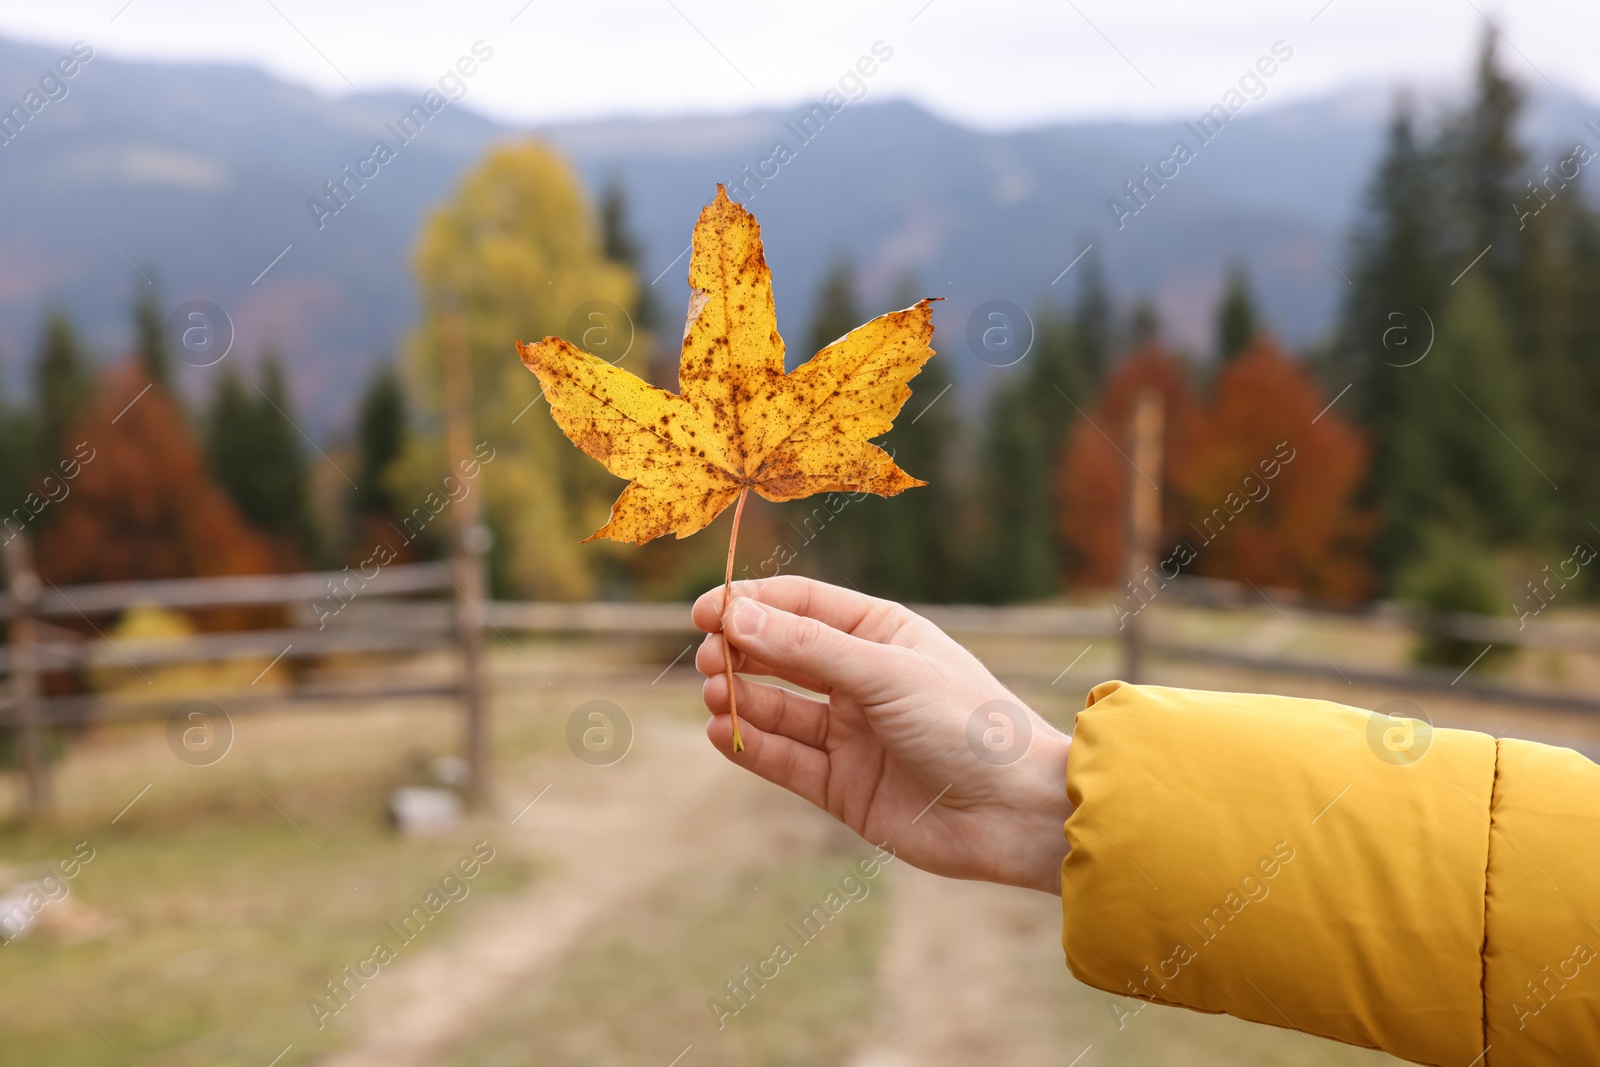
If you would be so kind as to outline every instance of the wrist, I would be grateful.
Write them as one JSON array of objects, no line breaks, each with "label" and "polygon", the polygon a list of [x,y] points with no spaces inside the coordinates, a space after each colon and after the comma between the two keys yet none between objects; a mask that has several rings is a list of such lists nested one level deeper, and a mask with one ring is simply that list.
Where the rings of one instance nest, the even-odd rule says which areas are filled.
[{"label": "wrist", "polygon": [[1014,801],[1018,816],[1014,856],[1015,866],[1001,882],[1056,895],[1061,891],[1061,868],[1068,851],[1064,824],[1073,809],[1066,792],[1066,778],[1072,738],[1041,721],[1028,753],[1017,765],[1021,773]]}]

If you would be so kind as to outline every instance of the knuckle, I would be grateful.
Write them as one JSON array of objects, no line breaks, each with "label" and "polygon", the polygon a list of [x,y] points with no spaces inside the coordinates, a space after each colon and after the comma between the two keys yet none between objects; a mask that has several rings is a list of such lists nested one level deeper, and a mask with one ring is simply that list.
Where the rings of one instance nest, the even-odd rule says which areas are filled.
[{"label": "knuckle", "polygon": [[828,643],[826,634],[821,624],[809,618],[799,617],[794,625],[789,640],[791,646],[797,655],[807,658],[812,658],[822,654],[826,649]]},{"label": "knuckle", "polygon": [[778,733],[785,733],[786,721],[792,717],[784,699],[780,696],[771,700],[770,725],[769,732]]}]

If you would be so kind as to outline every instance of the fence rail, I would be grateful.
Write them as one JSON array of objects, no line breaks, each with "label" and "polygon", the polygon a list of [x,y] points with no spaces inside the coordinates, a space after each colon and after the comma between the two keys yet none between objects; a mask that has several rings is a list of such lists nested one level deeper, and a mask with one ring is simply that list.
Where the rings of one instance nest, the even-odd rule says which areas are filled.
[{"label": "fence rail", "polygon": [[[142,670],[187,663],[304,661],[339,655],[457,649],[487,628],[502,635],[689,635],[695,632],[687,603],[574,603],[512,602],[469,599],[461,587],[462,567],[482,565],[464,546],[447,562],[388,566],[369,576],[350,571],[41,587],[27,567],[26,554],[7,544],[9,592],[0,596],[0,618],[9,621],[10,643],[0,649],[0,672],[11,676],[0,702],[0,728],[18,730],[29,794],[40,806],[49,802],[39,731],[47,725],[162,717],[170,713],[174,697],[146,698],[131,693],[42,697],[39,682],[44,673],[67,670]],[[1189,578],[1168,586],[1172,602],[1234,607],[1286,608],[1302,617],[1338,615],[1401,634],[1429,633],[1493,645],[1600,653],[1600,625],[1582,621],[1409,614],[1390,607],[1336,613],[1294,601],[1293,596]],[[1600,700],[1576,694],[1497,686],[1426,668],[1380,669],[1248,653],[1231,648],[1166,640],[1158,631],[1145,636],[1147,650],[1155,655],[1304,677],[1336,679],[1403,692],[1442,693],[1565,711],[1600,713]],[[927,605],[915,609],[956,637],[1125,639],[1116,614],[1110,607]],[[285,605],[295,626],[197,634],[167,640],[107,638],[98,627],[93,638],[45,619],[107,619],[146,604],[171,609]],[[468,697],[486,687],[480,658],[463,653],[461,674],[445,683],[298,683],[271,691],[225,694],[229,710],[252,711],[299,701],[356,701],[408,697]]]},{"label": "fence rail", "polygon": [[1600,622],[1572,619],[1551,619],[1422,612],[1389,602],[1339,608],[1308,602],[1295,591],[1275,589],[1261,590],[1246,584],[1217,579],[1186,577],[1170,581],[1160,595],[1178,602],[1200,606],[1236,608],[1267,608],[1270,604],[1307,614],[1358,618],[1371,627],[1409,634],[1421,633],[1504,646],[1586,652],[1600,651]]},{"label": "fence rail", "polygon": [[[177,608],[283,605],[301,602],[309,604],[326,601],[336,604],[358,597],[389,596],[436,592],[450,587],[450,562],[393,565],[378,569],[371,578],[352,570],[252,576],[229,576],[80,585],[64,588],[49,586],[40,590],[30,609],[34,617],[88,617],[114,615],[134,606]],[[18,599],[14,593],[0,594],[0,618],[10,619],[18,612]]]},{"label": "fence rail", "polygon": [[[162,718],[172,713],[173,694],[152,698],[133,693],[42,696],[41,676],[53,671],[120,670],[136,672],[179,664],[264,661],[263,671],[276,663],[354,653],[395,653],[465,646],[481,627],[483,611],[461,592],[482,560],[471,538],[460,537],[454,557],[448,562],[388,566],[371,574],[349,571],[94,584],[63,588],[41,583],[32,570],[26,540],[18,536],[6,543],[8,591],[0,599],[0,618],[8,622],[9,642],[0,652],[0,671],[10,676],[9,692],[0,701],[0,727],[17,731],[28,811],[38,815],[50,806],[50,789],[41,736],[44,727],[93,721]],[[172,639],[110,638],[94,620],[146,606],[174,609],[288,605],[293,627],[191,634]],[[227,693],[227,708],[248,711],[296,700],[362,700],[431,696],[462,696],[482,683],[472,677],[477,661],[463,654],[463,669],[454,681],[422,684],[295,685],[287,692]],[[96,631],[92,638],[44,619],[82,619]],[[396,599],[454,594],[455,606],[435,600]],[[204,698],[204,693],[184,693],[185,698]]]}]

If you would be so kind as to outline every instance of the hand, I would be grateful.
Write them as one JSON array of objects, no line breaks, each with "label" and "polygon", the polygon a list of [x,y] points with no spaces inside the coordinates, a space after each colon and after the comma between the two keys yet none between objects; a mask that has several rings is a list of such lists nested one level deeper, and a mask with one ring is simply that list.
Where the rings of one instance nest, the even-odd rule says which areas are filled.
[{"label": "hand", "polygon": [[[723,657],[723,589],[702,594],[693,607],[693,622],[708,634],[695,657],[711,717],[706,730],[714,746],[734,762],[814,803],[870,841],[930,873],[1060,892],[1060,865],[1067,851],[1063,824],[1072,807],[1064,794],[1069,739],[1027,708],[970,653],[928,621],[901,605],[797,576],[735,582],[726,626],[736,672],[780,678],[812,693],[735,677],[737,704],[746,749],[733,753],[728,686]],[[1009,739],[1012,746],[992,751],[983,744]],[[1014,727],[1000,712],[1009,709]]]}]

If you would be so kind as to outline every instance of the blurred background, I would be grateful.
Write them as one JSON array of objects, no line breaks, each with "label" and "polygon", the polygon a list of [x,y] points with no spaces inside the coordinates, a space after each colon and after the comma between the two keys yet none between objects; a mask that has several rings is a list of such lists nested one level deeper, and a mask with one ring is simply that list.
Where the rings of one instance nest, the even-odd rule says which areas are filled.
[{"label": "blurred background", "polygon": [[[992,886],[944,882],[891,862],[800,801],[749,780],[706,746],[686,601],[721,581],[731,515],[688,541],[584,544],[623,485],[564,440],[512,343],[557,334],[672,390],[692,224],[721,182],[760,219],[791,367],[867,318],[935,296],[936,351],[884,445],[927,486],[896,497],[750,504],[734,575],[806,574],[924,607],[1044,716],[1068,731],[1089,687],[1106,678],[1302,695],[1599,753],[1600,211],[1589,172],[1600,149],[1600,77],[1589,58],[1600,14],[1571,2],[1492,12],[1470,3],[966,4],[945,0],[764,11],[714,0],[558,5],[510,0],[452,5],[82,0],[0,15],[0,492],[6,582],[0,711],[0,1064],[453,1064],[1359,1064],[1392,1060],[1296,1034],[1141,1004],[1075,984],[1061,962],[1058,902]],[[793,926],[847,879],[858,888],[812,938]],[[775,942],[796,950],[771,979]]]}]

